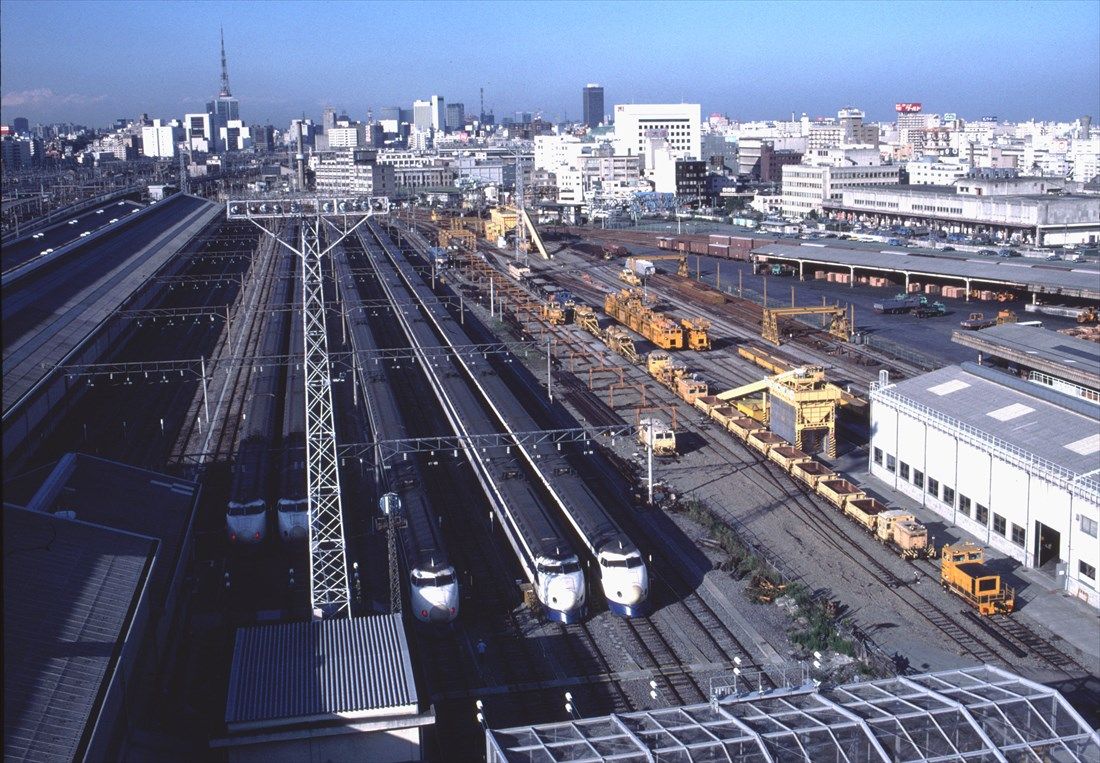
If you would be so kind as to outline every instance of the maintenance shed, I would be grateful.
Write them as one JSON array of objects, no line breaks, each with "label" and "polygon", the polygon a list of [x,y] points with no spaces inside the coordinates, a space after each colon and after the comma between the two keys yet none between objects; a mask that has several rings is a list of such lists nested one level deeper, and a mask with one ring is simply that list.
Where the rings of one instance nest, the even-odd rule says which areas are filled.
[{"label": "maintenance shed", "polygon": [[1100,737],[1057,691],[989,665],[972,668],[827,687],[810,684],[790,689],[717,696],[711,703],[655,709],[554,723],[486,731],[486,760],[490,763],[584,763],[607,760],[628,763],[656,761],[743,761],[750,763],[777,761],[991,761],[1024,760],[1095,761],[1100,754]]},{"label": "maintenance shed", "polygon": [[952,342],[978,350],[978,363],[984,363],[984,356],[996,359],[1024,373],[1030,381],[1049,386],[1063,393],[1084,398],[1100,403],[1100,344],[1039,327],[1009,323],[976,331],[954,331]]},{"label": "maintenance shed", "polygon": [[870,473],[990,546],[1026,565],[1049,573],[1058,586],[1099,608],[1097,566],[1100,555],[1100,406],[992,369],[966,362],[892,384],[887,377],[871,386]]},{"label": "maintenance shed", "polygon": [[228,735],[211,743],[228,751],[229,761],[367,760],[382,763],[420,759],[421,729],[436,722],[431,708],[421,713],[401,614],[396,614],[254,626],[237,629],[225,716]]}]

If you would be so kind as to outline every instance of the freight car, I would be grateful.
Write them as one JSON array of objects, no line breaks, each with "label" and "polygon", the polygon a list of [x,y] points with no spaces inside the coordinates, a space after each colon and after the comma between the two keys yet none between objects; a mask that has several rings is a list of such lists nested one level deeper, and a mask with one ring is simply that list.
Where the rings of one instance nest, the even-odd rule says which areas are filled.
[{"label": "freight car", "polygon": [[1014,610],[1014,591],[1003,583],[1001,576],[985,564],[983,548],[970,542],[944,546],[941,555],[941,570],[940,581],[943,588],[954,593],[962,598],[982,615],[1009,614]]}]

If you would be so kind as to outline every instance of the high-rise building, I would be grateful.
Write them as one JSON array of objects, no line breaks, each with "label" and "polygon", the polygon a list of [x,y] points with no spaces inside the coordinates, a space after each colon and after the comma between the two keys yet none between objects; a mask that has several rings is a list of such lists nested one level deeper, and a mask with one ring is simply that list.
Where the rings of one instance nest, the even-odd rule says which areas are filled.
[{"label": "high-rise building", "polygon": [[326,133],[331,129],[336,127],[337,121],[336,111],[334,107],[328,106],[323,110],[322,123],[322,128]]},{"label": "high-rise building", "polygon": [[413,116],[412,125],[419,130],[426,131],[432,129],[433,105],[431,101],[423,100],[415,100],[413,103]]},{"label": "high-rise building", "polygon": [[588,83],[582,91],[582,107],[584,124],[591,128],[600,125],[604,120],[604,89],[600,84]]},{"label": "high-rise building", "polygon": [[446,105],[446,128],[449,132],[462,130],[465,123],[464,103],[450,103]]},{"label": "high-rise building", "polygon": [[12,125],[13,131],[17,134],[26,134],[30,131],[28,118],[18,117],[13,119]]},{"label": "high-rise building", "polygon": [[385,133],[395,135],[399,133],[402,120],[402,109],[398,106],[387,106],[380,109],[379,123]]},{"label": "high-rise building", "polygon": [[431,128],[439,132],[444,131],[446,126],[445,104],[444,97],[437,95],[432,95],[430,99],[431,119]]}]

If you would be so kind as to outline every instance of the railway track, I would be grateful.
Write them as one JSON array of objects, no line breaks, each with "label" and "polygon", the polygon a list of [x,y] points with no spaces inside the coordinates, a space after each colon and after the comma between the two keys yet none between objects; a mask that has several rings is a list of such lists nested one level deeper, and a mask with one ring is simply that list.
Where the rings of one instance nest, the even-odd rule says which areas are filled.
[{"label": "railway track", "polygon": [[[714,662],[730,670],[735,666],[734,657],[755,668],[749,652],[725,624],[722,618],[687,582],[686,577],[663,573],[656,576],[661,588],[677,616],[662,624],[663,615],[650,616],[640,628],[625,627],[628,635],[633,637],[636,648],[653,657],[651,669],[673,659],[682,664],[696,661],[695,655],[679,654],[670,646],[672,641],[683,642],[702,655],[707,650]],[[578,472],[599,494],[604,505],[608,507],[618,504],[616,515],[621,524],[628,525],[634,538],[644,533],[630,517],[632,509],[629,505],[622,505],[621,490],[616,493],[607,489],[608,484],[615,481],[615,476],[607,465],[598,474],[592,467],[592,459],[582,458],[572,461]],[[593,423],[622,423],[621,417],[607,407],[570,373],[559,371],[554,374],[566,396],[572,398]],[[542,393],[531,386],[531,376],[511,386],[522,391],[525,406],[542,417],[536,416],[541,426],[562,426],[568,422],[553,419],[549,414]],[[695,694],[702,697],[707,694],[693,676],[675,679],[682,684],[686,681],[694,684]],[[655,552],[662,562],[661,568],[674,569],[678,564]],[[628,484],[634,483],[632,471],[619,467]],[[497,364],[499,374],[508,373],[503,364]],[[691,693],[681,686],[680,691],[684,694]],[[658,546],[661,540],[650,538]]]},{"label": "railway track", "polygon": [[[463,673],[432,656],[433,692],[442,702],[465,696],[471,703],[481,692],[496,695],[493,686],[520,686],[549,682],[562,677],[561,655],[552,655],[538,645],[546,630],[525,607],[518,606],[518,590],[512,582],[518,574],[513,562],[505,562],[494,539],[495,525],[485,520],[491,513],[483,495],[478,496],[465,458],[441,460],[442,465],[427,468],[453,473],[456,480],[431,480],[435,488],[434,504],[442,510],[447,546],[469,596],[463,601],[462,620],[466,625],[465,649],[449,650],[445,653],[475,667],[475,673]],[[412,363],[402,363],[412,373],[402,377],[407,382],[396,389],[417,436],[440,434],[439,423],[443,418],[437,405],[414,393],[420,373]],[[508,712],[518,717],[537,718],[564,711],[560,702],[549,702],[544,692],[517,692],[510,694]],[[394,323],[386,317],[400,306],[385,310],[370,310],[372,326],[384,340],[384,346],[403,347],[408,340],[397,336]],[[376,279],[357,279],[362,297],[380,295]],[[573,635],[588,653],[598,650],[583,630],[573,630]],[[578,665],[566,673],[585,676],[591,668],[583,664],[580,650],[574,653]],[[478,656],[473,648],[476,640],[484,640],[491,659]],[[498,717],[505,709],[487,695],[485,701]],[[456,501],[453,484],[462,485],[466,500]],[[365,263],[360,252],[356,252],[356,265]],[[471,516],[472,507],[480,509]]]}]

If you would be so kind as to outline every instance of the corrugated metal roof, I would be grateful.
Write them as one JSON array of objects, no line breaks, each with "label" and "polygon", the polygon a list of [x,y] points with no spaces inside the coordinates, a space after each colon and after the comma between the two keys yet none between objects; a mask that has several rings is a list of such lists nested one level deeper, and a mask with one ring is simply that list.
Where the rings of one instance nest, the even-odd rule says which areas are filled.
[{"label": "corrugated metal roof", "polygon": [[133,615],[132,608],[142,592],[157,543],[153,539],[12,507],[4,507],[4,759],[18,761],[72,760],[81,753],[84,735],[99,716],[100,691],[109,677]]},{"label": "corrugated metal roof", "polygon": [[[1032,454],[1076,475],[1085,475],[1096,470],[1097,455],[1071,446],[1094,435],[1100,425],[1100,412],[1037,385],[1026,385],[1010,376],[968,364],[962,367],[951,366],[898,382],[871,395],[874,402],[882,395],[888,397],[899,396],[1027,453]],[[1096,484],[1095,478],[1082,478],[1082,483]],[[1005,415],[1009,409],[1014,415]]]},{"label": "corrugated metal roof", "polygon": [[992,261],[985,259],[955,259],[939,256],[924,256],[911,252],[875,252],[828,246],[806,246],[779,244],[772,244],[756,248],[753,253],[788,259],[796,259],[828,265],[854,266],[860,268],[959,278],[965,277],[988,283],[1005,283],[1029,288],[1040,287],[1047,291],[1058,290],[1079,292],[1087,296],[1100,295],[1100,273],[1090,268],[1056,268],[1037,263],[1028,264],[1017,261]]},{"label": "corrugated metal roof", "polygon": [[968,346],[1069,379],[1094,389],[1100,389],[1100,344],[1083,339],[1062,334],[1044,328],[1010,323],[991,327],[975,332],[956,332],[952,341]]},{"label": "corrugated metal roof", "polygon": [[225,718],[227,724],[286,722],[326,716],[352,717],[387,709],[415,709],[418,701],[405,634],[400,614],[246,627],[237,631]]}]

